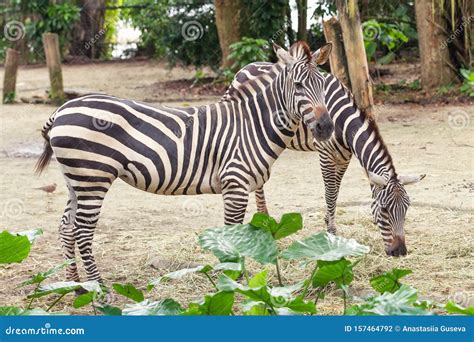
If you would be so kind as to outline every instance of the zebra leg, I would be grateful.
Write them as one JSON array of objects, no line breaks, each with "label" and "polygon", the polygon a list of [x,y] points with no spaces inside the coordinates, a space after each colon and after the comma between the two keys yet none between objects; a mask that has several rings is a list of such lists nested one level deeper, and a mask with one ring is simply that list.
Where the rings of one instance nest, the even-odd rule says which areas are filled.
[{"label": "zebra leg", "polygon": [[63,256],[67,260],[75,260],[72,264],[68,265],[66,269],[66,281],[80,281],[78,272],[77,265],[75,258],[75,247],[74,224],[76,214],[77,204],[77,197],[75,193],[72,188],[68,184],[69,194],[69,198],[63,215],[61,221],[59,228],[59,237],[62,247]]},{"label": "zebra leg", "polygon": [[343,162],[336,162],[329,154],[321,154],[320,158],[320,162],[322,173],[325,189],[326,213],[325,218],[325,222],[327,226],[327,231],[332,234],[336,235],[336,226],[335,222],[336,204],[340,186],[342,179],[351,159]]},{"label": "zebra leg", "polygon": [[222,193],[224,204],[224,224],[228,225],[239,224],[243,223],[248,202],[249,193],[245,184],[242,184],[240,180],[231,180],[227,181],[222,181]]},{"label": "zebra leg", "polygon": [[255,190],[255,194],[257,209],[258,212],[268,214],[268,209],[266,203],[265,195],[263,187],[259,188],[260,189]]}]

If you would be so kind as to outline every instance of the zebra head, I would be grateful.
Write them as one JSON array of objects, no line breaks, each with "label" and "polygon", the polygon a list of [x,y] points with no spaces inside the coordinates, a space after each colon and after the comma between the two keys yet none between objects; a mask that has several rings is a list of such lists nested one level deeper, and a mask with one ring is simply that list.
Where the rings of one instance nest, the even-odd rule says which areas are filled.
[{"label": "zebra head", "polygon": [[329,140],[334,130],[334,125],[326,107],[324,89],[325,79],[316,66],[323,64],[328,60],[332,47],[332,43],[328,43],[312,54],[308,45],[304,42],[297,42],[291,46],[289,52],[274,43],[274,49],[280,63],[286,65],[286,81],[283,86],[283,90],[286,95],[286,101],[289,113],[298,119],[302,119],[311,131],[314,137],[319,141]]},{"label": "zebra head", "polygon": [[369,179],[371,183],[373,201],[371,206],[374,222],[380,229],[384,242],[387,255],[392,256],[407,255],[407,250],[405,242],[404,225],[407,210],[410,204],[410,200],[404,186],[405,185],[416,183],[425,177],[425,175],[415,176],[394,176],[387,180],[385,177],[369,172]]}]

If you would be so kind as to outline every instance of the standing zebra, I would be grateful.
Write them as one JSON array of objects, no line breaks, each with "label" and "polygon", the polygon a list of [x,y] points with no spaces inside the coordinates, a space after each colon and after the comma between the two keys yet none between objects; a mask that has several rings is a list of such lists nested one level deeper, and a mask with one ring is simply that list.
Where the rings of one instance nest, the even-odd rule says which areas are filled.
[{"label": "standing zebra", "polygon": [[[275,45],[275,50],[280,61],[268,68],[268,72],[241,86],[228,101],[199,107],[173,108],[162,106],[156,108],[134,101],[102,95],[92,95],[69,101],[58,109],[45,124],[42,134],[46,141],[44,151],[37,164],[37,171],[41,172],[48,164],[54,152],[69,190],[69,199],[60,224],[60,238],[65,258],[74,260],[76,242],[89,280],[101,280],[92,252],[93,235],[105,196],[113,182],[118,178],[141,190],[164,195],[223,194],[225,224],[243,223],[249,193],[262,187],[270,175],[271,166],[286,147],[298,128],[300,121],[304,120],[317,139],[329,139],[335,128],[325,106],[323,92],[324,78],[315,65],[326,62],[331,50],[330,43],[313,55],[305,43],[300,42],[293,45],[289,52]],[[66,271],[68,280],[80,280],[75,262]]]},{"label": "standing zebra", "polygon": [[[353,154],[357,157],[362,167],[366,170],[371,186],[373,200],[371,207],[374,221],[380,229],[384,242],[387,255],[395,256],[406,255],[407,251],[405,242],[404,229],[405,216],[410,202],[404,185],[415,183],[423,179],[426,175],[414,176],[401,176],[397,175],[392,159],[386,146],[383,141],[373,117],[358,109],[355,104],[351,93],[337,78],[330,74],[326,74],[324,84],[324,101],[335,126],[335,133],[328,141],[319,141],[312,138],[305,123],[301,123],[295,135],[287,146],[290,149],[298,151],[317,151],[320,155],[320,163],[325,189],[326,213],[325,220],[328,232],[336,235],[336,225],[335,221],[336,203],[341,182]],[[223,102],[230,101],[235,91],[251,80],[260,77],[269,72],[272,64],[263,62],[248,64],[236,74],[231,85],[222,99]],[[257,209],[261,212],[268,212],[267,210],[263,188],[256,190]]]}]

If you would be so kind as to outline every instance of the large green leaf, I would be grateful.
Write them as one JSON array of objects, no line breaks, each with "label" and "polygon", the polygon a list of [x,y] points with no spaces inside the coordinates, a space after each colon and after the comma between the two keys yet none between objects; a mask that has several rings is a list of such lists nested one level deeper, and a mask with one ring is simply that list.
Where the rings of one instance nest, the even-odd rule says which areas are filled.
[{"label": "large green leaf", "polygon": [[188,309],[182,315],[229,315],[232,313],[232,309],[234,302],[234,292],[227,292],[221,291],[211,295],[206,295],[202,300],[198,302],[190,303]]},{"label": "large green leaf", "polygon": [[318,260],[318,268],[312,280],[313,287],[322,287],[326,285],[331,282],[335,282],[338,287],[341,287],[341,285],[347,285],[351,283],[353,279],[352,263],[344,258],[339,260],[333,261],[326,261]]},{"label": "large green leaf", "polygon": [[31,244],[28,237],[9,233],[8,231],[3,231],[0,235],[0,264],[11,263],[18,263],[22,261],[29,255]]},{"label": "large green leaf", "polygon": [[126,284],[126,285],[115,283],[114,285],[113,283],[113,288],[117,293],[122,295],[137,302],[141,302],[144,300],[144,296],[142,291],[138,289],[137,289],[131,284]]},{"label": "large green leaf", "polygon": [[101,312],[105,315],[114,316],[118,316],[122,315],[122,311],[120,308],[113,306],[108,305],[105,305],[101,306],[96,306],[96,309]]},{"label": "large green leaf", "polygon": [[296,241],[286,250],[281,253],[282,257],[288,260],[299,259],[321,260],[328,261],[334,261],[346,257],[363,255],[369,251],[369,247],[359,244],[353,239],[348,239],[330,234],[325,232],[321,232],[310,237],[302,241]]},{"label": "large green leaf", "polygon": [[257,288],[268,285],[267,284],[267,276],[268,272],[269,271],[265,270],[259,273],[258,273],[249,280],[248,287],[253,288]]},{"label": "large green leaf", "polygon": [[28,280],[21,283],[20,287],[32,284],[38,284],[42,282],[46,279],[55,274],[60,270],[69,265],[75,262],[74,261],[73,259],[64,262],[44,272],[40,272],[34,275]]},{"label": "large green leaf", "polygon": [[74,299],[73,306],[75,308],[79,308],[89,304],[94,301],[95,297],[97,296],[96,292],[92,291],[80,295]]},{"label": "large green leaf", "polygon": [[42,309],[23,309],[18,307],[10,306],[1,306],[0,309],[0,316],[40,316],[49,315],[51,314],[47,312]]},{"label": "large green leaf", "polygon": [[297,213],[288,213],[283,215],[279,223],[275,219],[268,215],[263,213],[256,213],[252,218],[250,224],[255,227],[260,228],[272,234],[275,239],[280,239],[290,235],[294,233],[303,228],[303,220],[301,214]]},{"label": "large green leaf", "polygon": [[373,288],[378,292],[384,294],[382,293],[388,292],[392,293],[398,290],[401,286],[399,279],[407,275],[412,273],[412,271],[408,269],[394,269],[390,271],[374,277],[370,279],[370,283]]},{"label": "large green leaf", "polygon": [[126,304],[122,311],[122,315],[139,315],[143,316],[166,315],[178,315],[182,313],[181,305],[172,299],[165,299],[160,301],[154,302],[147,300],[138,303],[130,304]]},{"label": "large green leaf", "polygon": [[276,244],[271,234],[267,231],[255,227],[249,224],[228,226],[218,228],[214,228],[206,230],[199,236],[199,243],[203,249],[212,251],[217,258],[222,262],[235,262],[240,260],[244,257],[248,256],[263,264],[276,262],[277,254],[277,249]]},{"label": "large green leaf", "polygon": [[67,282],[57,282],[44,285],[40,286],[38,290],[32,294],[27,297],[30,298],[37,298],[45,296],[53,293],[55,294],[64,295],[74,291],[78,289],[82,288],[88,291],[93,291],[97,293],[102,293],[102,289],[99,283],[96,281],[78,282],[71,281]]},{"label": "large green leaf", "polygon": [[423,308],[416,306],[417,296],[417,290],[406,285],[402,285],[398,290],[392,293],[387,292],[378,296],[367,299],[365,303],[352,306],[348,311],[349,314],[362,315],[429,315],[430,313]]},{"label": "large green leaf", "polygon": [[451,301],[447,301],[449,302],[445,305],[445,308],[448,313],[459,314],[465,315],[474,316],[474,306],[464,308]]}]

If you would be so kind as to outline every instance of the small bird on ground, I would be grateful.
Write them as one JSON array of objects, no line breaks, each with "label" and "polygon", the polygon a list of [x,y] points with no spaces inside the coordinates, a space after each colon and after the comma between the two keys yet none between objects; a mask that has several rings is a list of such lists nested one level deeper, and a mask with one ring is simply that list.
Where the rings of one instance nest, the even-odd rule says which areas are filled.
[{"label": "small bird on ground", "polygon": [[56,190],[57,184],[55,183],[41,187],[35,188],[37,190],[41,190],[49,194],[54,192]]}]

